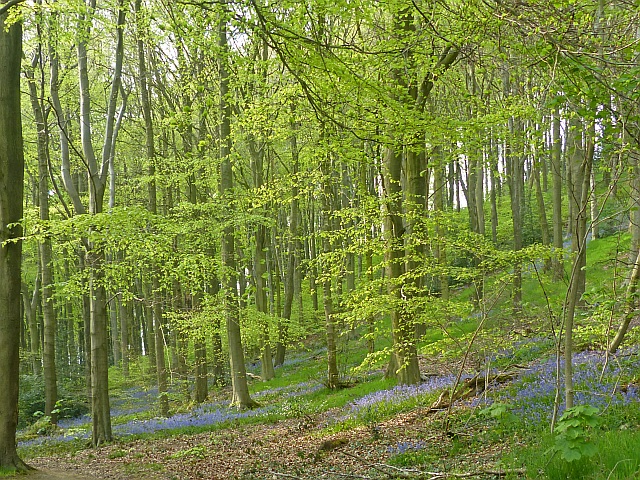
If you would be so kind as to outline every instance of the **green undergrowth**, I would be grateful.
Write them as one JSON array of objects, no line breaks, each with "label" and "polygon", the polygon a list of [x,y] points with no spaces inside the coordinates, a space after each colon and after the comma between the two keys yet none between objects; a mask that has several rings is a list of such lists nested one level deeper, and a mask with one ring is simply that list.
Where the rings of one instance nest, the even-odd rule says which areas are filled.
[{"label": "green undergrowth", "polygon": [[577,445],[574,450],[578,452],[572,457],[568,457],[559,445],[564,432],[557,428],[554,433],[550,433],[548,426],[543,426],[536,432],[529,432],[525,444],[516,445],[504,458],[504,466],[525,467],[527,478],[545,478],[551,480],[577,479],[592,480],[634,479],[640,477],[640,410],[638,404],[634,403],[623,407],[617,407],[598,415],[593,427],[589,427],[586,421],[578,421],[573,424],[578,426]]}]

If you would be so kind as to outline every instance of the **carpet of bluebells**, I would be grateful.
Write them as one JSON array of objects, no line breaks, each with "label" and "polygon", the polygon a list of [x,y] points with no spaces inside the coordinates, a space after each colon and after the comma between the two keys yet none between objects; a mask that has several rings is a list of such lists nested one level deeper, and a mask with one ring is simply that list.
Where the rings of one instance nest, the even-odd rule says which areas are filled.
[{"label": "carpet of bluebells", "polygon": [[[259,391],[252,396],[265,406],[251,410],[239,411],[222,402],[216,402],[200,405],[189,412],[176,414],[168,418],[135,419],[137,414],[148,411],[156,403],[157,391],[152,389],[145,391],[130,389],[123,397],[112,402],[113,429],[116,436],[124,437],[161,431],[212,426],[232,422],[251,417],[259,417],[285,411],[282,406],[288,401],[297,401],[323,388],[319,382],[310,381]],[[575,404],[589,404],[602,410],[612,405],[622,405],[638,400],[639,390],[630,381],[640,370],[640,352],[628,351],[615,357],[607,358],[603,352],[587,351],[574,355]],[[533,364],[525,370],[510,384],[487,389],[482,396],[466,403],[472,406],[485,406],[495,402],[507,404],[512,412],[527,424],[548,423],[552,412],[558,381],[556,374],[558,366],[554,357]],[[456,375],[446,375],[431,378],[418,385],[396,387],[367,394],[347,404],[333,417],[332,422],[340,422],[352,419],[367,421],[370,416],[375,418],[420,405],[429,405],[442,389],[453,385],[456,381]],[[90,434],[90,417],[84,416],[79,418],[60,421],[61,430],[56,434],[22,441],[18,444],[23,447],[47,443],[54,443],[88,438]],[[398,445],[396,453],[416,449],[416,445]],[[560,361],[560,373],[564,369]]]},{"label": "carpet of bluebells", "polygon": [[[584,404],[596,407],[601,411],[608,407],[627,404],[639,400],[638,387],[628,381],[640,371],[640,354],[629,351],[607,358],[603,351],[584,351],[573,356],[574,380],[574,401],[576,405]],[[495,392],[488,392],[487,396],[476,400],[477,404],[489,404],[497,400],[511,405],[513,413],[526,423],[533,424],[546,423],[550,421],[556,394],[558,362],[554,356],[535,365],[523,372],[519,378],[513,385]],[[561,386],[564,384],[564,360],[560,359],[559,366],[560,376],[559,381]],[[559,414],[563,412],[564,395],[561,389]]]},{"label": "carpet of bluebells", "polygon": [[[167,418],[157,417],[144,420],[131,420],[124,423],[117,423],[118,417],[129,416],[148,411],[154,405],[158,395],[157,389],[144,390],[130,389],[123,398],[113,401],[111,412],[115,424],[113,428],[114,435],[121,437],[152,433],[165,430],[172,430],[194,428],[219,425],[247,418],[264,416],[276,410],[276,405],[268,405],[264,407],[242,411],[228,406],[228,402],[220,401],[200,405],[188,413],[178,413]],[[24,447],[90,438],[90,417],[86,415],[78,418],[61,420],[58,425],[62,428],[61,433],[48,436],[42,436],[19,442],[19,446]],[[293,398],[309,394],[324,387],[318,382],[303,382],[297,384],[260,391],[252,396],[257,400],[269,397],[276,397],[280,399]]]}]

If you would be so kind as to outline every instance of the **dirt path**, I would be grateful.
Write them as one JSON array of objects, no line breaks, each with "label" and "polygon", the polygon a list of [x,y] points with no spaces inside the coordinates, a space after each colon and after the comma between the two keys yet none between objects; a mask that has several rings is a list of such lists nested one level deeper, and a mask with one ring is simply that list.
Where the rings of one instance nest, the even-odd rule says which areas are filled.
[{"label": "dirt path", "polygon": [[34,470],[26,473],[10,476],[5,478],[13,479],[36,480],[87,480],[87,476],[82,474],[82,476],[68,472],[51,470]]}]

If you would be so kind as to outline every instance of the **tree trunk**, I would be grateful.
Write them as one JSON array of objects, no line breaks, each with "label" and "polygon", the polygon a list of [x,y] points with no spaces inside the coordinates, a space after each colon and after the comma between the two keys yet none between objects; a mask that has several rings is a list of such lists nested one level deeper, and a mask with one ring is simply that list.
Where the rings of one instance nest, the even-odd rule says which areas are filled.
[{"label": "tree trunk", "polygon": [[155,343],[154,339],[155,335],[153,324],[152,301],[148,282],[143,283],[140,279],[136,279],[136,288],[140,297],[144,298],[143,307],[143,317],[144,335],[145,352],[148,357],[150,369],[155,372],[157,362],[156,358]]},{"label": "tree trunk", "polygon": [[[323,276],[323,303],[325,318],[325,328],[327,348],[327,384],[328,388],[333,389],[339,387],[339,375],[337,365],[336,331],[332,291],[332,276],[325,273]],[[322,238],[323,263],[325,262],[329,263],[329,257],[332,252],[331,240],[330,238],[332,227],[331,214],[332,196],[333,198],[330,160],[326,157],[322,162],[323,183],[322,212],[322,229],[324,234]],[[323,269],[328,272],[330,267]]]},{"label": "tree trunk", "polygon": [[632,154],[631,157],[631,163],[632,173],[630,176],[630,187],[631,199],[629,207],[630,209],[630,221],[629,230],[631,234],[631,239],[629,257],[632,259],[637,258],[640,251],[640,162],[636,154]]},{"label": "tree trunk", "polygon": [[[118,307],[116,299],[118,293],[110,292],[111,298],[108,303],[109,319],[109,329],[111,341],[111,352],[113,360],[113,364],[116,366],[120,366],[121,362],[121,346],[118,333]],[[108,261],[112,261],[111,257]]]},{"label": "tree trunk", "polygon": [[563,230],[562,207],[562,164],[561,159],[562,149],[560,133],[560,119],[559,108],[556,109],[553,115],[552,126],[552,142],[551,159],[552,181],[553,228],[553,240],[554,254],[552,260],[553,279],[557,281],[564,278]]},{"label": "tree trunk", "polygon": [[[266,285],[266,258],[265,253],[267,246],[267,230],[266,226],[258,224],[255,231],[255,244],[253,260],[254,266],[255,298],[256,310],[263,315],[260,316],[260,327],[261,331],[260,340],[261,377],[264,382],[274,378],[275,374],[271,349],[269,325],[267,320],[268,308]],[[251,155],[251,164],[253,176],[253,186],[257,191],[264,186],[264,143],[260,145],[251,137],[248,142]]]},{"label": "tree trunk", "polygon": [[[505,142],[505,159],[507,166],[506,172],[510,195],[510,200],[513,223],[513,229],[514,239],[513,248],[515,252],[521,251],[523,244],[523,229],[524,175],[524,159],[521,152],[514,152],[513,145],[514,138],[516,134],[516,126],[513,118],[508,118],[510,138]],[[522,268],[521,261],[516,259],[513,268],[513,283],[512,300],[514,313],[520,312],[522,308]]]},{"label": "tree trunk", "polygon": [[[39,259],[40,263],[39,268],[42,278],[43,344],[43,365],[45,385],[45,414],[51,418],[53,424],[57,422],[57,416],[53,412],[57,401],[56,356],[56,321],[53,297],[53,284],[52,245],[50,236],[45,236],[38,245]],[[39,219],[46,225],[49,221],[49,135],[47,119],[45,118],[44,95],[45,85],[41,82],[39,86],[41,91],[39,96],[35,78],[35,70],[42,67],[42,47],[40,33],[40,26],[38,25],[39,43],[31,64],[32,70],[28,70],[30,100],[37,129],[38,181],[38,193]]]},{"label": "tree trunk", "polygon": [[284,361],[287,341],[288,329],[288,323],[291,319],[293,300],[294,301],[296,264],[298,263],[298,257],[300,253],[297,248],[299,243],[298,237],[299,204],[298,197],[299,193],[297,179],[299,164],[297,140],[296,130],[298,125],[294,122],[292,125],[292,133],[289,140],[292,156],[292,176],[293,180],[291,188],[291,194],[292,198],[291,202],[289,224],[288,257],[284,286],[283,321],[279,321],[278,326],[278,342],[276,348],[275,365],[282,365]]},{"label": "tree trunk", "polygon": [[394,351],[393,358],[388,370],[388,374],[397,378],[401,384],[414,384],[420,382],[420,374],[418,362],[415,335],[415,324],[405,315],[400,280],[404,272],[404,249],[403,238],[404,230],[401,214],[401,188],[400,184],[401,170],[401,157],[393,147],[386,147],[383,163],[384,195],[385,204],[384,219],[385,253],[387,292],[390,297],[393,344]]},{"label": "tree trunk", "polygon": [[117,303],[119,311],[120,323],[120,349],[123,378],[129,378],[129,328],[130,322],[129,320],[130,310],[122,299],[122,295],[121,292],[118,296]]},{"label": "tree trunk", "polygon": [[481,155],[476,163],[476,177],[475,200],[477,223],[477,231],[479,234],[484,236],[486,227],[485,226],[486,222],[484,212],[484,191],[483,187],[484,183],[484,166]]},{"label": "tree trunk", "polygon": [[[224,373],[224,359],[222,343],[220,316],[214,316],[214,323],[212,343],[213,373],[212,371],[213,380],[213,384],[220,387],[224,386],[225,382]],[[220,290],[220,283],[218,278],[214,277],[211,282],[210,287],[210,292],[212,296],[217,297]]]},{"label": "tree trunk", "polygon": [[572,361],[573,349],[573,336],[575,313],[582,302],[581,298],[585,290],[586,278],[585,272],[586,262],[587,216],[588,207],[590,175],[593,149],[589,148],[590,152],[585,152],[582,141],[583,129],[582,123],[579,118],[574,117],[569,121],[570,129],[567,142],[570,150],[570,165],[569,165],[571,181],[568,186],[572,216],[570,220],[572,226],[572,250],[574,257],[567,295],[565,303],[564,320],[565,337],[564,341],[565,379],[565,387],[566,409],[572,408],[574,404],[573,367]]},{"label": "tree trunk", "polygon": [[309,285],[312,301],[313,311],[318,313],[319,307],[317,285],[316,279],[318,275],[315,259],[317,258],[316,237],[315,226],[316,218],[314,206],[314,202],[310,202],[307,230],[306,232],[309,239],[309,256],[308,260],[311,262],[311,266],[309,270]]},{"label": "tree trunk", "polygon": [[[226,317],[232,387],[232,397],[231,404],[241,408],[254,408],[257,404],[249,395],[241,336],[237,283],[234,230],[233,226],[229,224],[224,228],[221,252],[223,272],[222,279],[224,312]],[[223,199],[231,195],[233,190],[233,174],[230,157],[231,151],[231,107],[229,99],[229,80],[228,63],[229,47],[227,37],[227,27],[226,18],[222,18],[218,26],[218,45],[219,49],[218,62],[220,81],[220,135],[220,193]],[[229,206],[233,205],[229,197]]]},{"label": "tree trunk", "polygon": [[[434,251],[435,258],[442,271],[446,273],[447,260],[445,238],[446,229],[445,224],[442,220],[445,206],[444,203],[445,199],[444,194],[445,182],[443,174],[443,166],[435,165],[433,169],[434,173],[434,187],[433,206],[436,217],[436,225],[435,229],[436,239]],[[449,276],[445,273],[439,275],[439,290],[442,300],[448,300],[450,295],[449,288]],[[436,161],[440,161],[441,155],[438,155]]]},{"label": "tree trunk", "polygon": [[[542,186],[541,185],[539,165],[534,165],[532,173],[535,184],[535,192],[542,238],[542,244],[548,247],[551,247],[551,237],[547,218]],[[551,270],[551,259],[546,257],[544,265],[544,271],[547,272]]]},{"label": "tree trunk", "polygon": [[33,295],[29,295],[27,284],[23,285],[23,292],[22,292],[25,316],[26,316],[29,334],[29,345],[30,357],[32,368],[32,373],[37,376],[41,375],[42,371],[42,365],[39,348],[40,342],[40,337],[38,328],[37,313],[37,307],[40,300],[41,281],[42,277],[38,269],[35,281]]},{"label": "tree trunk", "polygon": [[108,355],[107,312],[106,291],[104,285],[104,273],[102,269],[104,262],[104,253],[99,247],[87,251],[87,266],[92,270],[89,279],[89,290],[91,295],[90,314],[91,375],[92,434],[92,444],[96,447],[106,442],[112,441],[112,433],[110,415],[110,407],[108,385]]},{"label": "tree trunk", "polygon": [[497,153],[497,151],[495,157],[494,156],[495,140],[492,136],[491,143],[490,160],[490,176],[491,188],[490,193],[491,215],[491,223],[492,241],[494,245],[497,245],[498,239],[497,235],[498,225],[497,191],[498,193],[500,178],[499,180]]},{"label": "tree trunk", "polygon": [[[23,216],[23,188],[24,164],[21,119],[20,92],[20,80],[22,49],[22,31],[20,22],[13,23],[7,30],[5,23],[6,14],[0,14],[0,98],[0,180],[0,364],[2,368],[0,378],[0,468],[11,470],[28,470],[27,466],[18,456],[16,448],[16,430],[18,418],[19,356],[21,313],[20,302],[21,280],[22,228],[20,222]],[[1,1],[0,7],[7,2]]]},{"label": "tree trunk", "polygon": [[156,357],[156,374],[158,387],[159,407],[160,415],[167,418],[169,414],[168,385],[166,368],[165,349],[165,337],[161,289],[157,275],[153,275],[153,290],[150,296],[153,302],[152,311],[154,326],[154,341]]}]

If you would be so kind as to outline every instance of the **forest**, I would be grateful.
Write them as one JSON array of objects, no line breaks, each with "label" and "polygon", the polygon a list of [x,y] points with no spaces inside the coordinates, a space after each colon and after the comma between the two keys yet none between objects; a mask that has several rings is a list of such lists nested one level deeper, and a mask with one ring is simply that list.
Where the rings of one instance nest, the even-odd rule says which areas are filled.
[{"label": "forest", "polygon": [[0,476],[52,479],[481,478],[623,479],[640,477],[640,360],[638,318],[640,259],[640,3],[621,0],[0,0],[0,365]]}]

